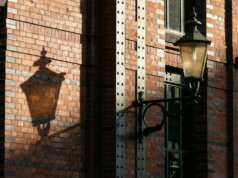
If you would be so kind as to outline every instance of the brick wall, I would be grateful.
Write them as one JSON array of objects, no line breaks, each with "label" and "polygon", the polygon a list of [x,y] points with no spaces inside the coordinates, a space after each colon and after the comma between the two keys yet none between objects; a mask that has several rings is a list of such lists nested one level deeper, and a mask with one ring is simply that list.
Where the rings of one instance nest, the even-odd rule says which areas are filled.
[{"label": "brick wall", "polygon": [[[146,50],[145,59],[146,59],[145,66],[145,98],[148,99],[163,97],[163,86],[165,66],[165,56],[164,49],[165,41],[164,18],[164,5],[163,1],[146,1],[146,10],[145,15],[146,23],[145,46]],[[125,156],[124,160],[125,164],[125,177],[134,177],[135,175],[139,176],[141,169],[138,165],[142,164],[143,161],[145,165],[144,169],[145,177],[149,177],[158,176],[164,173],[160,166],[164,164],[164,159],[160,159],[164,156],[163,151],[163,138],[158,136],[157,134],[144,139],[144,145],[145,149],[144,152],[145,158],[140,158],[144,156],[138,154],[142,153],[136,146],[136,137],[135,128],[136,124],[135,111],[134,109],[127,109],[125,120],[126,125],[125,132]],[[126,104],[125,108],[130,108],[132,101],[136,100],[137,95],[140,90],[136,87],[140,70],[138,62],[140,55],[138,51],[138,39],[138,35],[140,27],[139,20],[144,16],[137,16],[138,12],[140,8],[136,0],[127,0],[125,12],[126,14],[125,20],[126,26],[126,43],[125,47],[126,51],[125,60],[125,69],[126,73],[125,80],[125,104]],[[151,124],[156,124],[155,122],[150,120]],[[137,145],[141,145],[139,142]]]},{"label": "brick wall", "polygon": [[209,51],[208,72],[208,93],[207,106],[208,114],[207,118],[208,122],[208,172],[209,177],[235,177],[235,173],[234,170],[236,170],[234,162],[237,158],[234,154],[235,146],[236,142],[234,136],[238,127],[234,126],[236,120],[236,111],[237,104],[235,100],[235,96],[237,92],[234,86],[236,85],[234,78],[236,70],[234,62],[235,61],[236,45],[234,37],[238,34],[233,30],[238,27],[234,24],[236,23],[235,16],[232,9],[236,9],[233,6],[233,2],[227,1],[215,1],[207,3],[207,36],[211,39],[212,43]]},{"label": "brick wall", "polygon": [[[208,60],[205,75],[205,80],[202,84],[201,89],[201,93],[203,97],[199,105],[196,107],[194,115],[195,126],[194,130],[195,134],[195,149],[196,153],[195,160],[195,173],[196,177],[236,177],[235,169],[237,160],[237,151],[234,150],[237,146],[235,139],[237,135],[237,102],[236,98],[237,88],[236,76],[237,70],[237,47],[236,40],[237,32],[236,15],[235,10],[238,3],[229,1],[205,1],[196,3],[199,20],[203,21],[203,26],[200,30],[212,41],[208,51]],[[173,37],[168,35],[165,31],[164,26],[164,5],[163,1],[158,1],[148,0],[146,10],[146,94],[145,98],[150,99],[163,97],[164,89],[164,77],[165,65],[181,68],[181,61],[179,57],[178,49],[172,45]],[[126,3],[126,100],[126,106],[130,106],[130,104],[135,98],[137,91],[135,87],[137,67],[137,34],[136,5],[137,1],[129,0]],[[164,164],[163,159],[164,155],[163,146],[163,131],[160,133],[145,139],[145,172],[148,177],[158,176],[164,173]],[[133,149],[135,144],[133,139],[129,139],[134,133],[132,130],[134,126],[131,115],[127,121],[126,135],[128,139],[126,142],[127,147],[125,155],[128,159],[125,160],[126,170],[126,177],[131,177],[136,174],[136,166],[135,155]]]},{"label": "brick wall", "polygon": [[[0,40],[2,44],[0,48],[0,64],[1,74],[5,80],[0,83],[1,88],[0,103],[0,118],[6,117],[0,120],[0,133],[4,128],[5,142],[0,143],[0,154],[5,152],[0,169],[5,171],[4,177],[61,178],[83,177],[92,178],[109,178],[116,177],[117,165],[117,138],[117,114],[122,114],[125,121],[123,140],[124,152],[122,170],[126,178],[134,177],[140,174],[142,164],[145,177],[159,177],[165,175],[164,162],[165,153],[164,146],[164,130],[144,139],[143,150],[138,150],[135,127],[136,126],[135,111],[131,106],[139,91],[137,87],[141,71],[145,70],[145,99],[164,98],[165,66],[181,68],[181,62],[178,49],[171,44],[175,37],[167,34],[164,25],[164,0],[147,0],[145,15],[146,25],[145,30],[145,67],[141,70],[138,61],[140,55],[138,51],[140,20],[138,14],[140,8],[137,0],[117,1],[125,3],[125,19],[119,19],[125,26],[125,47],[124,64],[117,63],[116,18],[116,2],[108,0],[99,1],[95,0],[86,1],[82,0],[78,1],[70,0],[66,2],[61,0],[42,1],[38,0],[8,0],[7,8],[0,7]],[[237,59],[237,25],[236,2],[214,0],[197,3],[199,18],[203,23],[204,27],[201,31],[213,42],[208,51],[208,59],[204,82],[201,88],[202,100],[195,110],[195,170],[195,177],[237,177],[236,169],[238,160],[237,143],[238,130],[237,111],[238,106]],[[124,81],[117,81],[117,65],[122,65],[124,77],[118,77]],[[123,109],[118,113],[116,107],[119,102],[123,105]],[[116,101],[118,93],[123,95],[124,101]],[[123,85],[124,91],[118,91],[118,84]],[[155,120],[149,119],[151,125],[157,124]],[[7,30],[5,30],[5,17]]]},{"label": "brick wall", "polygon": [[85,92],[83,67],[85,38],[85,25],[86,1],[63,1],[57,0],[49,1],[27,0],[9,0],[7,7],[7,39],[5,71],[6,71],[5,84],[5,177],[27,177],[38,178],[53,177],[61,178],[71,177],[85,177],[85,133],[83,125],[83,117],[79,116],[84,112],[85,100],[83,99]]},{"label": "brick wall", "polygon": [[107,1],[100,2],[95,0],[85,1],[35,1],[12,0],[8,2],[7,25],[7,48],[6,52],[5,103],[5,177],[90,177],[115,177],[115,145],[113,141],[115,134],[115,108],[111,106],[115,101],[115,45],[115,3]]}]

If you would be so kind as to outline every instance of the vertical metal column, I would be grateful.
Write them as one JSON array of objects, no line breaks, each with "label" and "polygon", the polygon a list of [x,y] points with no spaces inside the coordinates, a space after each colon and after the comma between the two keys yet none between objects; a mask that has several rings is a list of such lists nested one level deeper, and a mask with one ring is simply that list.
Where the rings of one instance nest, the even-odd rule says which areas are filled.
[{"label": "vertical metal column", "polygon": [[125,98],[124,100],[125,92],[125,65],[124,67],[125,61],[125,4],[124,0],[117,0],[116,3],[116,57],[116,113],[116,166],[116,178],[124,178],[124,165],[125,143],[125,120],[124,115],[121,111],[125,108],[124,104]]},{"label": "vertical metal column", "polygon": [[[146,37],[146,29],[145,31],[146,22],[145,17],[146,19],[146,0],[137,0],[137,89],[137,93],[141,91],[145,92],[145,66],[146,46],[145,35]],[[144,164],[145,158],[145,154],[144,143],[145,142],[141,143],[137,139],[136,164],[136,177],[139,178],[144,178],[145,170],[145,162]]]}]

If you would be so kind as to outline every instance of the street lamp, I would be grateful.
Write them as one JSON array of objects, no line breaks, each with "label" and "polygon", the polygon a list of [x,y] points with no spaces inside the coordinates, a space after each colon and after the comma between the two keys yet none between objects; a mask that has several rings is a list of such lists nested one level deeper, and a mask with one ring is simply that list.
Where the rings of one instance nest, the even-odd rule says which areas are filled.
[{"label": "street lamp", "polygon": [[[161,129],[164,123],[167,116],[175,116],[180,115],[183,111],[185,107],[184,107],[176,113],[169,113],[161,103],[165,103],[177,101],[187,101],[187,106],[192,103],[188,101],[191,101],[196,103],[199,97],[198,93],[199,91],[200,83],[203,79],[203,75],[206,63],[207,49],[210,42],[205,36],[203,36],[197,28],[198,25],[201,25],[201,22],[196,19],[197,14],[194,7],[192,17],[186,24],[189,28],[185,35],[175,42],[174,45],[179,46],[180,50],[180,56],[182,60],[183,66],[184,77],[188,84],[188,88],[189,88],[192,94],[190,97],[186,98],[161,99],[151,100],[143,100],[143,92],[138,92],[138,99],[134,103],[137,109],[138,113],[138,136],[139,142],[142,142],[143,136],[146,136],[152,133]],[[146,124],[145,115],[148,110],[151,106],[156,106],[161,108],[163,114],[163,118],[161,122],[154,127],[150,127]],[[144,121],[146,127],[144,130],[142,123]]]},{"label": "street lamp", "polygon": [[201,25],[201,22],[196,19],[197,13],[196,15],[195,8],[193,10],[193,14],[192,19],[185,24],[189,25],[189,31],[185,35],[175,42],[174,46],[175,45],[180,47],[180,55],[182,60],[183,66],[184,77],[188,82],[189,87],[194,93],[194,95],[197,95],[199,90],[200,82],[202,80],[206,62],[207,49],[211,42],[204,36],[203,36],[197,28],[198,25]]}]

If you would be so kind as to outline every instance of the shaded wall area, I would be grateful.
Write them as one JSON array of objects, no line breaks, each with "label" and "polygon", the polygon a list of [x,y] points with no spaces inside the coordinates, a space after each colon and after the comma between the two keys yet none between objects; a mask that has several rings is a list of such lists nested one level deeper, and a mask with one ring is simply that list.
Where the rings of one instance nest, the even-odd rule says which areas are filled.
[{"label": "shaded wall area", "polygon": [[106,178],[116,177],[116,101],[116,40],[116,1],[104,0],[100,3],[102,8],[97,12],[101,14],[101,33],[102,37],[101,44],[101,50],[102,59],[100,63],[101,67],[100,80],[100,87],[101,91],[100,95],[101,99],[101,106],[99,106],[101,116],[100,125],[101,135],[100,140],[101,144],[100,148],[101,166],[101,177]]},{"label": "shaded wall area", "polygon": [[225,0],[221,2],[215,1],[213,2],[207,1],[207,36],[212,42],[208,52],[208,60],[207,64],[208,74],[207,76],[208,80],[207,106],[208,146],[207,144],[208,166],[208,173],[209,177],[236,177],[236,171],[237,154],[235,150],[237,146],[236,142],[237,128],[237,102],[236,98],[237,88],[237,81],[236,77],[237,69],[235,62],[237,51],[236,37],[237,35],[237,26],[235,10],[237,6],[234,1]]},{"label": "shaded wall area", "polygon": [[86,103],[86,111],[83,116],[86,118],[86,144],[87,150],[86,155],[87,159],[86,166],[86,177],[88,178],[101,177],[101,154],[100,156],[101,150],[101,142],[100,138],[101,134],[100,124],[101,118],[100,111],[101,107],[100,96],[101,98],[100,85],[101,73],[100,69],[101,63],[101,54],[102,50],[101,41],[102,40],[101,35],[101,30],[102,26],[101,21],[101,6],[102,2],[95,0],[87,0],[87,10],[86,14],[87,18],[86,27],[87,32],[86,43],[87,43],[86,50],[87,51],[84,65],[85,69],[85,80],[86,90],[85,95]]},{"label": "shaded wall area", "polygon": [[[233,115],[233,139],[232,137],[233,143],[233,156],[231,160],[233,160],[233,174],[234,178],[237,178],[238,176],[238,139],[237,141],[238,133],[238,42],[238,24],[237,20],[238,16],[237,11],[238,6],[238,2],[236,1],[228,1],[227,3],[229,6],[229,2],[232,8],[232,15],[232,25],[229,27],[232,27],[232,40],[233,54],[232,61],[234,65],[233,66],[233,97],[232,95],[233,107],[232,105],[233,113],[230,115]],[[229,11],[231,8],[229,8],[227,13],[229,14]]]},{"label": "shaded wall area", "polygon": [[[31,143],[27,143],[27,142],[23,145],[16,148],[13,147],[5,149],[7,153],[5,162],[6,166],[5,171],[5,177],[15,177],[19,178],[32,177],[52,177],[65,178],[80,177],[84,177],[84,170],[83,161],[85,156],[82,152],[78,151],[85,148],[79,145],[82,143],[82,135],[79,130],[79,124],[76,124],[68,128],[60,131],[56,133],[38,141]],[[26,133],[24,133],[25,137],[26,139]]]}]

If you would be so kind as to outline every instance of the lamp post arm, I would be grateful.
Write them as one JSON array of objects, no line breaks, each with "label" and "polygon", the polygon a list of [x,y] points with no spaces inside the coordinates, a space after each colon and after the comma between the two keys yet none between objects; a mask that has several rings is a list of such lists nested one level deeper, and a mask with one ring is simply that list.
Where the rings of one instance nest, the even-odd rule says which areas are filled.
[{"label": "lamp post arm", "polygon": [[[138,95],[138,100],[134,101],[133,104],[137,109],[138,127],[138,133],[137,135],[140,143],[142,143],[143,136],[147,136],[152,133],[160,130],[164,124],[167,117],[167,116],[171,117],[175,117],[181,115],[187,107],[188,107],[194,104],[198,104],[198,100],[200,97],[199,95],[195,95],[191,97],[177,98],[162,99],[150,100],[144,100],[143,97],[143,92],[139,92]],[[151,106],[156,106],[160,108],[162,112],[163,116],[162,120],[160,123],[153,127],[149,127],[146,122],[145,117],[145,115],[149,108],[153,107]],[[164,105],[166,103],[173,102],[175,101],[185,101],[187,102],[179,111],[171,113],[172,112],[167,111]],[[143,127],[143,123],[144,121],[146,127],[144,130]],[[165,103],[164,104],[160,104],[163,103]]]},{"label": "lamp post arm", "polygon": [[139,102],[140,104],[144,105],[144,104],[159,103],[166,103],[176,101],[192,101],[197,102],[197,100],[201,97],[198,95],[196,95],[191,97],[175,98],[162,99],[148,100],[143,100]]},{"label": "lamp post arm", "polygon": [[171,117],[176,117],[182,114],[185,110],[186,109],[192,105],[197,104],[198,104],[198,103],[197,99],[201,97],[197,96],[196,98],[191,98],[190,100],[188,99],[184,101],[189,101],[178,111],[173,113],[166,111],[165,114],[166,116]]}]

